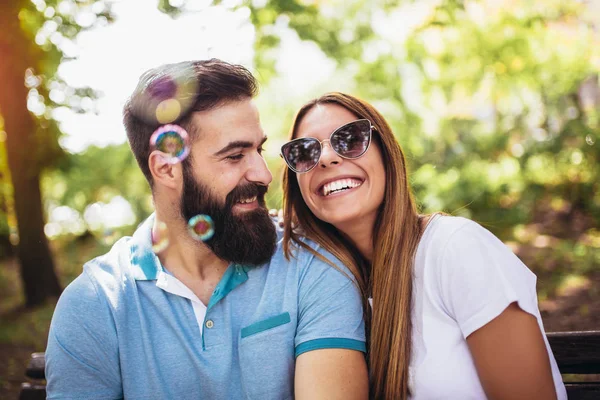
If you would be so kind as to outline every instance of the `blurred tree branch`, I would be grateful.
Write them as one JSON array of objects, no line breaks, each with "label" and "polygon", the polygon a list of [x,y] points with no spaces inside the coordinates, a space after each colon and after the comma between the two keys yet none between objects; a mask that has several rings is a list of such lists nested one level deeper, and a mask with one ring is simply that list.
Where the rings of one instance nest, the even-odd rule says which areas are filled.
[{"label": "blurred tree branch", "polygon": [[[76,22],[80,12],[92,13],[97,21],[111,21],[110,9],[103,1],[82,3],[71,1],[18,1],[0,1],[0,24],[2,31],[0,38],[0,53],[5,59],[0,65],[0,110],[7,135],[6,145],[13,188],[16,219],[18,227],[17,251],[27,307],[43,303],[48,297],[58,296],[61,291],[47,239],[44,232],[44,214],[40,189],[40,175],[43,169],[60,161],[64,153],[58,143],[59,127],[52,117],[53,108],[65,105],[54,102],[49,95],[50,88],[57,85],[67,86],[56,75],[57,68],[65,57],[60,45],[63,40],[71,40],[82,30],[86,28]],[[71,91],[93,95],[89,88],[78,88]],[[36,103],[35,116],[29,109],[29,103]]]}]

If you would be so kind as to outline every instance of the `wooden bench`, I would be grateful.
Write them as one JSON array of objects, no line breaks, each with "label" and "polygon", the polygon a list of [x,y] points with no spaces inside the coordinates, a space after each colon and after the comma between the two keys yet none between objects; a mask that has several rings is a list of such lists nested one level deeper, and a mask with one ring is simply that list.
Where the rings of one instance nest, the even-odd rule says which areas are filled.
[{"label": "wooden bench", "polygon": [[[547,336],[560,370],[565,380],[569,400],[600,400],[600,376],[594,378],[593,374],[600,374],[600,331],[585,331],[583,332],[570,332],[548,333]],[[26,370],[26,376],[34,382],[23,383],[19,400],[42,400],[46,398],[44,366],[44,353],[34,353]],[[580,380],[587,380],[585,376],[593,378],[591,380],[582,382],[570,382],[572,376],[565,376],[565,374],[576,374],[575,379]]]},{"label": "wooden bench", "polygon": [[34,382],[26,382],[21,384],[21,390],[19,400],[46,400],[45,371],[45,353],[33,353],[31,359],[30,359],[25,372],[26,377],[27,377]]},{"label": "wooden bench", "polygon": [[569,332],[547,333],[547,337],[555,357],[560,370],[566,383],[565,383],[569,400],[596,400],[600,399],[600,375],[587,382],[571,382],[569,377],[564,374],[574,374],[581,375],[576,377],[578,381],[587,375],[600,374],[600,331],[583,331],[581,332]]}]

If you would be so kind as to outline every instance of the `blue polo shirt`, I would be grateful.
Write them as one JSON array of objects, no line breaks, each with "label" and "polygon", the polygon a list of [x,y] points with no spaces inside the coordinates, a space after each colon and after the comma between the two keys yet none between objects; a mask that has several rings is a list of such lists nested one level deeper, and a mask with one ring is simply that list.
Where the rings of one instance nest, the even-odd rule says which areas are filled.
[{"label": "blue polo shirt", "polygon": [[338,266],[342,273],[305,250],[299,250],[295,259],[285,260],[280,242],[270,263],[258,267],[230,264],[206,305],[195,305],[193,300],[161,264],[151,249],[151,228],[154,220],[152,216],[136,230],[133,236],[120,239],[107,254],[94,259],[85,265],[82,274],[65,289],[56,307],[51,325],[46,353],[47,399],[293,399],[295,358],[307,351],[328,348],[342,348],[365,352],[365,339],[360,296],[345,267],[312,242],[306,242]]}]

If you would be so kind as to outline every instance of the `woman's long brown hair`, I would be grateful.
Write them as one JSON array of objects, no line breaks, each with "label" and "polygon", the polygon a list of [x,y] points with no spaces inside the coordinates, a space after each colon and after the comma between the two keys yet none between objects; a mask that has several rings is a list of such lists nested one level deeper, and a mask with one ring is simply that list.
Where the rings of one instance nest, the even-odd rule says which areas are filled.
[{"label": "woman's long brown hair", "polygon": [[[357,119],[368,119],[376,129],[372,137],[380,144],[385,170],[385,192],[383,202],[380,206],[373,231],[373,257],[370,265],[353,244],[333,226],[315,217],[303,200],[295,173],[286,168],[283,178],[285,226],[284,231],[284,249],[286,257],[290,258],[294,246],[299,246],[312,250],[299,239],[303,235],[318,243],[335,256],[350,269],[362,294],[368,338],[368,359],[370,374],[370,387],[371,399],[405,399],[409,396],[408,372],[411,355],[411,319],[413,268],[414,257],[423,230],[407,177],[405,157],[389,126],[381,114],[371,105],[350,95],[335,92],[327,94],[306,104],[297,113],[291,132],[291,138],[295,138],[299,124],[307,113],[317,105],[333,104],[343,107],[356,115]],[[367,300],[370,293],[373,299],[373,311],[371,315]]]}]

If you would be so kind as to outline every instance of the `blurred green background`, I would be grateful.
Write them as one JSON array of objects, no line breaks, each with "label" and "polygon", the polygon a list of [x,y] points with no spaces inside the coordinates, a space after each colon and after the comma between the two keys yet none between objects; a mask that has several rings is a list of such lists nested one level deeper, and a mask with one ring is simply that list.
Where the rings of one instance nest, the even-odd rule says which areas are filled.
[{"label": "blurred green background", "polygon": [[[268,207],[277,208],[281,203],[280,179],[283,166],[277,148],[285,141],[295,111],[306,101],[329,90],[347,91],[374,103],[390,123],[409,160],[411,181],[422,212],[442,211],[475,219],[505,241],[538,276],[539,305],[548,331],[600,328],[600,194],[599,187],[600,129],[600,1],[553,0],[537,1],[515,0],[456,1],[322,0],[187,1],[20,0],[0,3],[0,276],[0,396],[16,393],[29,352],[44,350],[47,330],[58,293],[81,272],[83,262],[106,251],[117,238],[130,233],[153,210],[149,189],[126,144],[124,131],[118,131],[120,143],[83,145],[75,152],[67,144],[85,133],[85,127],[66,129],[69,116],[99,113],[94,105],[102,101],[103,92],[91,84],[94,71],[75,84],[59,72],[77,57],[77,46],[86,47],[79,39],[92,31],[98,37],[119,20],[118,7],[132,3],[141,17],[153,11],[172,21],[188,21],[200,26],[204,14],[233,19],[240,29],[216,33],[205,30],[206,37],[191,35],[172,39],[173,46],[194,46],[214,34],[222,38],[193,57],[216,56],[232,62],[243,62],[259,79],[262,89],[258,101],[263,125],[269,137],[265,155],[275,178],[268,196]],[[127,65],[138,55],[133,47],[131,54],[116,54],[105,63]],[[132,27],[125,34],[135,35],[142,44],[148,33]],[[225,51],[226,39],[237,43],[234,51]],[[120,124],[119,114],[106,117]]]}]

